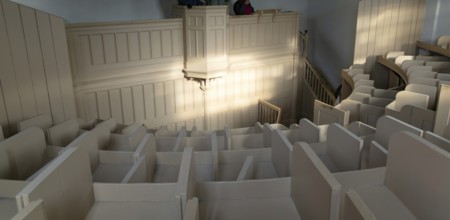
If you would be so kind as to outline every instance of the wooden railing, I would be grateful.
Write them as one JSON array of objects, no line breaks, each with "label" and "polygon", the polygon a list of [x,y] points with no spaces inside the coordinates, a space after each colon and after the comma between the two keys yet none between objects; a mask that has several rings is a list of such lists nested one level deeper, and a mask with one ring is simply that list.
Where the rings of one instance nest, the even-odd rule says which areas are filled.
[{"label": "wooden railing", "polygon": [[306,83],[307,84],[314,95],[316,99],[327,104],[334,106],[336,102],[336,98],[332,88],[329,84],[323,77],[321,73],[314,68],[309,61],[305,57],[305,66],[304,79]]},{"label": "wooden railing", "polygon": [[275,123],[279,123],[281,118],[281,108],[278,107],[268,102],[263,100],[259,100],[258,103],[258,121],[262,124],[267,123],[271,124]]}]

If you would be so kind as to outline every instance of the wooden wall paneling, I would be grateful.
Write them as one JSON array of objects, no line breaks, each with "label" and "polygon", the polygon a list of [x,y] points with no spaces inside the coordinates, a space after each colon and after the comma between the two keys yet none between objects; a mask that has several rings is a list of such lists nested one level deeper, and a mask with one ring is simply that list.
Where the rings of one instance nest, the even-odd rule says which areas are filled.
[{"label": "wooden wall paneling", "polygon": [[157,117],[163,117],[166,113],[166,105],[164,95],[164,82],[158,82],[154,84],[155,98],[156,116]]},{"label": "wooden wall paneling", "polygon": [[399,21],[400,9],[400,0],[392,0],[392,18],[390,26],[389,39],[389,45],[388,49],[396,50],[395,49],[396,40],[398,21]]},{"label": "wooden wall paneling", "polygon": [[142,85],[132,86],[133,105],[134,115],[134,120],[137,122],[143,122],[145,119],[145,108],[144,106],[146,101],[144,98],[144,90]]},{"label": "wooden wall paneling", "polygon": [[404,42],[405,39],[404,34],[406,26],[406,22],[408,21],[407,9],[409,0],[400,0],[399,13],[398,21],[397,25],[396,42],[395,47],[395,51],[400,51],[405,49],[402,47],[405,41]]},{"label": "wooden wall paneling", "polygon": [[169,57],[173,56],[172,39],[172,34],[171,30],[162,30],[161,33],[161,44],[165,46],[162,47],[162,57]]},{"label": "wooden wall paneling", "polygon": [[193,81],[183,80],[183,85],[184,103],[184,110],[188,112],[194,110],[194,89],[197,89]]},{"label": "wooden wall paneling", "polygon": [[65,118],[62,98],[60,81],[58,71],[56,56],[53,41],[52,31],[50,21],[49,15],[43,12],[36,11],[37,22],[39,31],[39,35],[41,43],[43,61],[44,65],[48,91],[53,122],[56,123],[64,121]]},{"label": "wooden wall paneling", "polygon": [[61,93],[65,119],[73,118],[77,117],[74,93],[72,76],[68,51],[67,40],[65,29],[64,20],[61,18],[53,16],[50,16],[51,25],[52,29],[54,44],[56,58],[59,78],[59,82],[61,86]]},{"label": "wooden wall paneling", "polygon": [[0,51],[0,66],[3,68],[0,68],[0,74],[1,84],[5,101],[6,109],[5,115],[1,115],[1,125],[4,132],[5,136],[9,136],[13,132],[17,131],[17,129],[13,122],[20,120],[24,117],[23,116],[18,88],[16,86],[16,80],[14,72],[13,61],[11,55],[11,48],[9,42],[8,32],[5,19],[4,14],[3,4],[4,0],[0,1],[0,48],[2,48]]},{"label": "wooden wall paneling", "polygon": [[86,96],[87,109],[86,109],[88,117],[88,119],[92,119],[99,118],[98,102],[97,99],[96,93],[88,93]]},{"label": "wooden wall paneling", "polygon": [[29,63],[31,71],[31,77],[33,85],[34,92],[34,96],[36,100],[37,113],[47,113],[51,112],[49,99],[49,95],[47,90],[47,86],[45,78],[45,72],[43,63],[42,50],[40,44],[38,30],[36,20],[36,15],[35,10],[24,6],[20,6],[21,17],[23,24],[23,29],[25,37],[27,52],[29,55]]},{"label": "wooden wall paneling", "polygon": [[129,53],[129,57],[130,61],[134,61],[141,60],[141,53],[140,48],[139,33],[137,32],[129,32],[131,33],[127,33],[128,47]]},{"label": "wooden wall paneling", "polygon": [[118,123],[124,123],[123,116],[122,103],[120,89],[113,89],[109,91],[111,114],[112,118],[114,118],[116,119]]},{"label": "wooden wall paneling", "polygon": [[109,97],[109,92],[107,91],[100,91],[96,93],[97,97],[98,113],[98,118],[101,119],[105,120],[111,118],[111,111]]},{"label": "wooden wall paneling", "polygon": [[156,112],[155,95],[154,88],[153,84],[147,84],[143,86],[144,90],[144,96],[145,118],[148,119],[152,119],[156,117]]},{"label": "wooden wall paneling", "polygon": [[175,106],[176,108],[175,101],[175,94],[174,81],[172,80],[168,81],[165,81],[164,84],[164,95],[166,111],[165,110],[165,115],[170,116],[176,115],[175,114]]},{"label": "wooden wall paneling", "polygon": [[[128,62],[129,60],[129,56],[128,43],[127,34],[125,33],[117,33],[115,36],[116,41],[117,57],[118,63],[124,62]],[[88,53],[88,51],[84,52],[87,53]]]},{"label": "wooden wall paneling", "polygon": [[[365,35],[364,29],[365,30],[364,22],[364,18],[360,18],[358,17],[357,21],[355,41],[354,59],[354,63],[356,64],[360,64],[364,63],[365,60],[362,59],[363,55],[362,49],[364,49],[361,46],[363,42],[363,35]],[[358,14],[362,13],[365,8],[365,3],[364,1],[360,1],[358,5]]]},{"label": "wooden wall paneling", "polygon": [[182,46],[183,38],[183,34],[181,31],[181,29],[174,29],[170,30],[172,31],[172,52],[174,56],[179,56],[183,55],[183,49],[182,51],[183,45]]},{"label": "wooden wall paneling", "polygon": [[31,78],[31,73],[30,73],[28,57],[23,29],[22,20],[20,14],[18,5],[8,1],[4,1],[3,3],[4,10],[4,14],[6,21],[6,25],[8,29],[9,41],[11,45],[14,49],[11,52],[14,67],[17,81],[17,85],[19,92],[22,109],[25,118],[31,117],[37,114],[37,110],[36,101],[34,97],[33,84]]},{"label": "wooden wall paneling", "polygon": [[[422,32],[424,23],[425,15],[426,1],[424,0],[419,0],[419,5],[417,13],[418,14],[416,22],[414,37],[414,39],[421,39]],[[417,42],[414,42],[414,46],[415,44]]]},{"label": "wooden wall paneling", "polygon": [[390,37],[390,28],[392,20],[393,12],[393,1],[389,0],[384,0],[384,5],[385,3],[384,10],[385,11],[384,18],[383,29],[383,33],[381,37],[381,46],[377,54],[381,54],[388,50],[389,48],[390,40],[389,35]]},{"label": "wooden wall paneling", "polygon": [[91,65],[100,65],[105,64],[105,57],[103,43],[102,35],[98,34],[96,35],[90,35],[89,37],[89,41],[90,49],[92,56]]},{"label": "wooden wall paneling", "polygon": [[157,30],[159,31],[151,31],[151,40],[152,58],[160,58],[163,56],[162,53],[162,46],[161,35],[161,31]]},{"label": "wooden wall paneling", "polygon": [[376,59],[377,54],[383,54],[386,49],[384,49],[384,46],[383,37],[385,34],[385,29],[386,25],[385,22],[387,15],[388,11],[386,9],[386,0],[379,0],[378,3],[377,27],[376,34],[376,39],[375,43],[374,52],[372,55],[372,59],[375,59],[371,62],[375,63]]},{"label": "wooden wall paneling", "polygon": [[133,98],[132,89],[129,87],[125,87],[120,89],[121,101],[122,107],[123,123],[126,124],[130,124],[134,122],[135,120],[134,115],[134,111]]},{"label": "wooden wall paneling", "polygon": [[150,41],[150,33],[147,31],[140,31],[139,34],[139,41],[141,55],[141,59],[151,59]]},{"label": "wooden wall paneling", "polygon": [[113,34],[103,34],[102,37],[102,41],[104,49],[105,59],[105,64],[108,64],[117,63],[117,52],[115,35]]}]

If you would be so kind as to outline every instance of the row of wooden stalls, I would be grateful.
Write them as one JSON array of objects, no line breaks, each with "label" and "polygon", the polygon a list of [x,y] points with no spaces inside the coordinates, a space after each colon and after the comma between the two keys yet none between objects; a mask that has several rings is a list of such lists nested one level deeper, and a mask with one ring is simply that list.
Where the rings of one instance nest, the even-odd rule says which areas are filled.
[{"label": "row of wooden stalls", "polygon": [[[32,219],[36,220],[87,219],[315,219],[444,219],[450,215],[447,205],[450,201],[450,166],[449,141],[431,132],[416,128],[390,116],[381,116],[375,128],[360,122],[352,122],[345,127],[336,123],[318,126],[305,118],[288,127],[278,124],[256,124],[251,127],[210,131],[200,131],[193,129],[169,130],[166,126],[153,130],[136,123],[129,125],[117,124],[114,119],[92,121],[87,123],[77,119],[71,119],[59,124],[53,124],[48,114],[43,114],[18,123],[19,133],[0,142],[0,219]],[[373,146],[377,147],[382,151],[373,151]]]}]

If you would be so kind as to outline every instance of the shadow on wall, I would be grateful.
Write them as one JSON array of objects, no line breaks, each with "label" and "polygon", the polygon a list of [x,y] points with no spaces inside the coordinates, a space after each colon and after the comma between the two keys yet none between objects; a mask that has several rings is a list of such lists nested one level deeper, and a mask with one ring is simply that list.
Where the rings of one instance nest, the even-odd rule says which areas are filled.
[{"label": "shadow on wall", "polygon": [[172,11],[172,9],[173,5],[177,5],[178,3],[178,1],[176,0],[160,0],[160,9],[163,13],[163,18],[166,19],[173,18]]}]

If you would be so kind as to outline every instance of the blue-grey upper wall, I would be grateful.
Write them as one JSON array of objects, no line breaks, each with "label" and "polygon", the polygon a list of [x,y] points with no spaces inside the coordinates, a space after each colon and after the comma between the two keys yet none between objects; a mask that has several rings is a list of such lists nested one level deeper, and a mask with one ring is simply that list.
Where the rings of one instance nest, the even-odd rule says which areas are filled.
[{"label": "blue-grey upper wall", "polygon": [[349,67],[353,62],[355,42],[356,24],[358,9],[358,0],[341,0],[337,1],[321,0],[314,0],[309,2],[307,23],[309,32],[309,57],[311,61],[321,72],[325,74],[333,87],[337,88],[340,83],[340,73],[341,69]]},{"label": "blue-grey upper wall", "polygon": [[450,35],[450,0],[426,0],[426,8],[424,24],[422,39],[423,40],[430,43],[435,43],[440,36],[445,35]]},{"label": "blue-grey upper wall", "polygon": [[[177,0],[12,0],[15,2],[25,5],[62,17],[69,23],[109,22],[114,21],[141,20],[170,18],[173,4],[177,4]],[[278,0],[274,1],[260,0],[250,0],[255,9],[261,9],[276,8],[285,11],[299,11],[302,15],[306,17],[308,0]],[[302,19],[302,25],[306,25],[305,19]],[[236,1],[232,0],[230,4]]]}]

